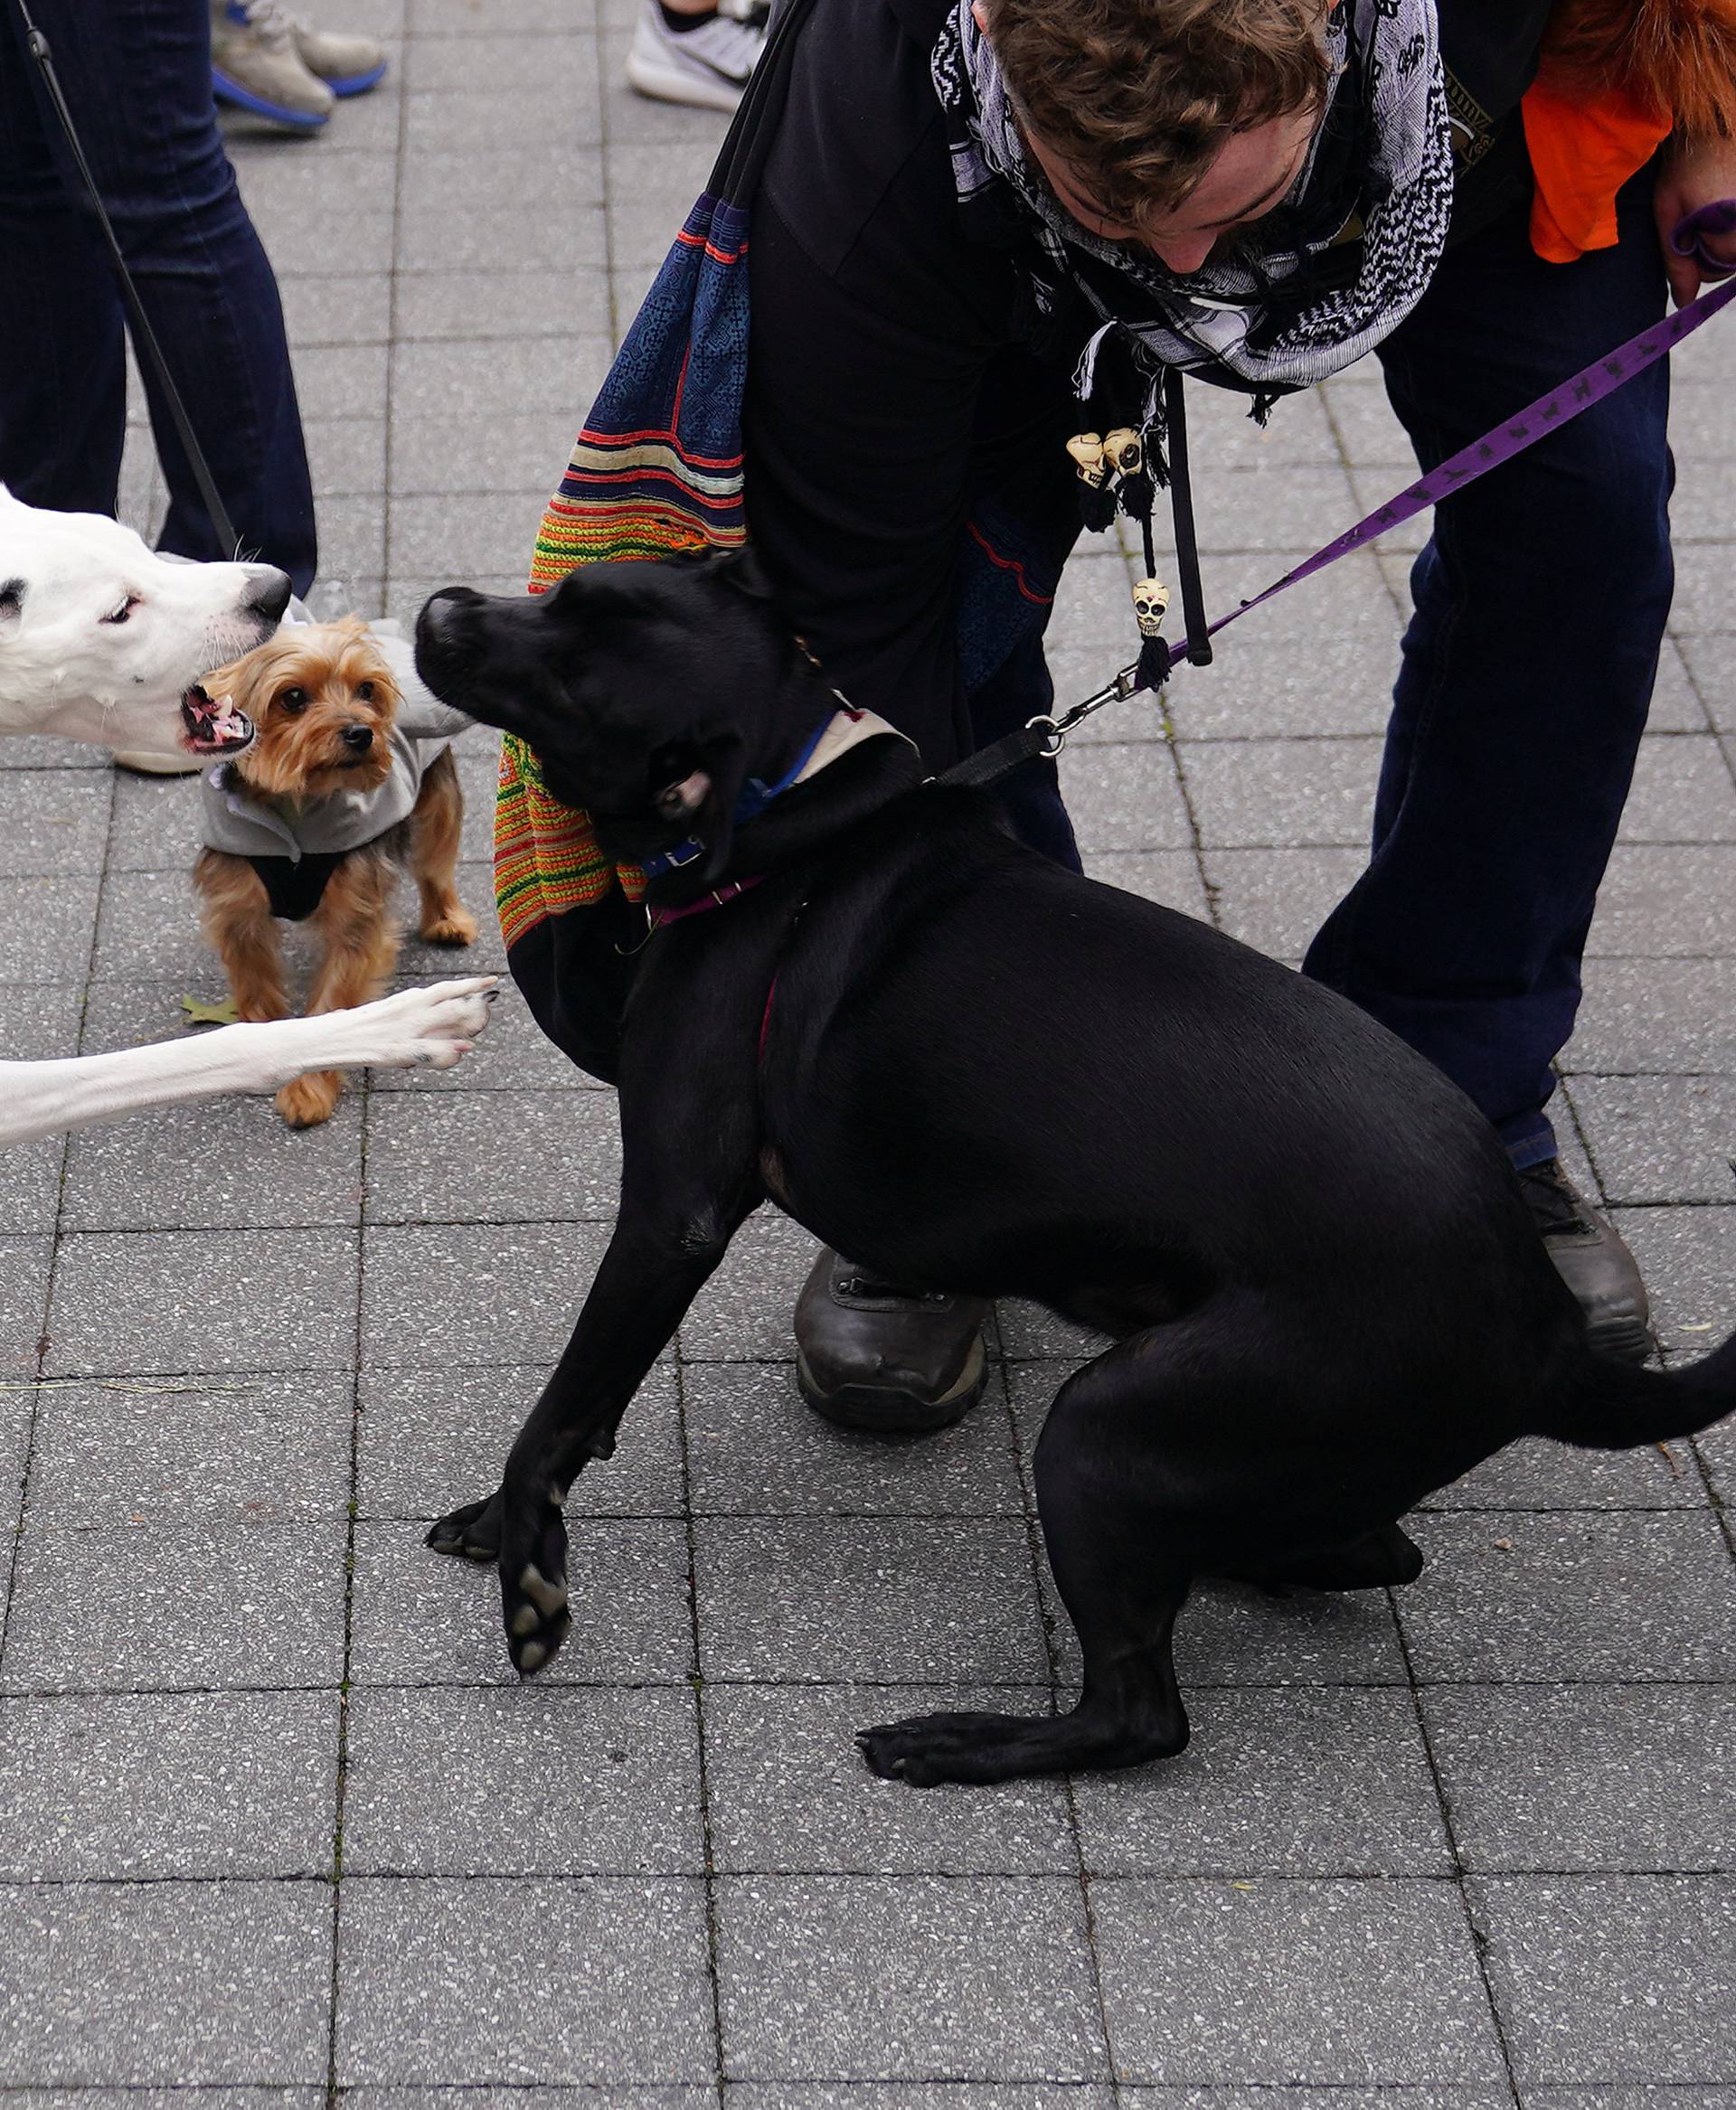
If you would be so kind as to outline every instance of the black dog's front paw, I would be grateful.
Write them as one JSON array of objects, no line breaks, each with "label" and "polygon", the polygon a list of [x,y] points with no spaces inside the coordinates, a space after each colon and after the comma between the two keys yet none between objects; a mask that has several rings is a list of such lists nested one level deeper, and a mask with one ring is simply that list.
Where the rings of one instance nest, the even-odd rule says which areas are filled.
[{"label": "black dog's front paw", "polygon": [[543,1668],[560,1649],[571,1627],[566,1570],[567,1533],[559,1503],[547,1502],[534,1517],[524,1517],[519,1504],[514,1502],[503,1528],[501,1545],[501,1579],[504,1623],[509,1653],[520,1676],[528,1677]]},{"label": "black dog's front paw", "polygon": [[500,1550],[504,1496],[498,1489],[488,1500],[466,1504],[436,1521],[425,1538],[425,1544],[441,1554],[467,1559],[480,1565],[495,1561]]}]

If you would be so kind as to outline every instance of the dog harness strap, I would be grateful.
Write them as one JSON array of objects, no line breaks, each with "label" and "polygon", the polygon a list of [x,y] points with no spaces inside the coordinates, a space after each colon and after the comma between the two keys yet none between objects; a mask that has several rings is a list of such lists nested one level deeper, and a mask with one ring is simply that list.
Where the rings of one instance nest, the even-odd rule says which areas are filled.
[{"label": "dog harness strap", "polygon": [[247,860],[264,884],[273,916],[297,923],[313,914],[318,907],[333,871],[343,862],[347,852],[308,852],[295,860],[286,856],[251,856]]},{"label": "dog harness strap", "polygon": [[711,890],[694,901],[678,907],[651,909],[649,918],[653,931],[667,924],[726,904],[761,881],[766,875],[756,874],[725,883],[723,887]]}]

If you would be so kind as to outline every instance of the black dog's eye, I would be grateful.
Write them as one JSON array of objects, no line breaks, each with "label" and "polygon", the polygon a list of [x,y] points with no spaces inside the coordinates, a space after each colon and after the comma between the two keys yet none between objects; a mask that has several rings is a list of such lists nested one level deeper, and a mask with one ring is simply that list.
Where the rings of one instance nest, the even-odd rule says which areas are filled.
[{"label": "black dog's eye", "polygon": [[375,685],[372,680],[366,680],[358,684],[354,693],[358,700],[372,702],[375,697]]},{"label": "black dog's eye", "polygon": [[300,713],[306,708],[308,702],[307,692],[299,686],[291,686],[279,692],[277,701],[280,708],[286,712],[292,715]]},{"label": "black dog's eye", "polygon": [[667,786],[656,794],[655,804],[660,816],[668,820],[677,820],[684,817],[689,809],[687,784],[689,780]]}]

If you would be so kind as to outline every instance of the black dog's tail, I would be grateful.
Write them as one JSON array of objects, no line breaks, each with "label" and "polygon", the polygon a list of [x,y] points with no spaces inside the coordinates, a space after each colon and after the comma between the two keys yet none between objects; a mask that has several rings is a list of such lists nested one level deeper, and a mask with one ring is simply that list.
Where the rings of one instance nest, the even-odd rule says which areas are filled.
[{"label": "black dog's tail", "polygon": [[1625,1449],[1696,1434],[1736,1409],[1736,1333],[1710,1354],[1689,1367],[1665,1371],[1645,1369],[1584,1348],[1545,1394],[1533,1423],[1536,1432],[1583,1448]]}]

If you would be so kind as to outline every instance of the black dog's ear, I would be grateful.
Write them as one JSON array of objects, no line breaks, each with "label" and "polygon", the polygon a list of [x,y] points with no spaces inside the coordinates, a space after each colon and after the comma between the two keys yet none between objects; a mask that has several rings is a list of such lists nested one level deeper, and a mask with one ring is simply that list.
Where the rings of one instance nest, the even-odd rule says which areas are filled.
[{"label": "black dog's ear", "polygon": [[747,597],[760,601],[769,601],[773,597],[773,587],[751,546],[744,546],[737,551],[722,552],[712,560],[711,568],[713,572]]}]

